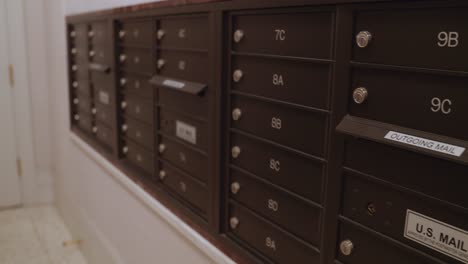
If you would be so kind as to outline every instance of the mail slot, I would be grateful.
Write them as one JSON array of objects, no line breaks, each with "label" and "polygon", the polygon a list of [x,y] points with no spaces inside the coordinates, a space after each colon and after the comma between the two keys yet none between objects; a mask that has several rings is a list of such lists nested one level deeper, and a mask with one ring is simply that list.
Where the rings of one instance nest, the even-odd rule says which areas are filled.
[{"label": "mail slot", "polygon": [[269,184],[265,184],[255,176],[245,174],[237,170],[231,170],[230,180],[231,192],[230,197],[286,230],[314,245],[318,246],[320,235],[321,213],[321,209],[285,192],[284,191]]},{"label": "mail slot", "polygon": [[[159,104],[161,107],[165,107],[169,109],[176,109],[186,114],[189,114],[194,117],[206,118],[208,116],[209,102],[211,95],[208,91],[204,94],[199,96],[181,92],[174,89],[163,87],[158,87],[159,95]],[[182,106],[184,107],[177,107]]]},{"label": "mail slot", "polygon": [[117,59],[119,61],[121,69],[127,71],[131,72],[135,72],[145,74],[153,74],[155,67],[155,65],[153,57],[153,53],[151,49],[139,48],[130,48],[124,47],[121,51]]},{"label": "mail slot", "polygon": [[96,123],[96,136],[99,141],[105,145],[110,147],[111,145],[112,147],[112,138],[113,140],[111,129],[109,128],[104,124],[97,122]]},{"label": "mail slot", "polygon": [[197,49],[208,49],[209,31],[208,16],[195,16],[193,17],[171,17],[160,20],[159,25],[158,33],[160,37],[159,44],[161,48]]},{"label": "mail slot", "polygon": [[208,144],[208,132],[207,123],[204,121],[195,119],[189,116],[181,114],[161,108],[160,107],[159,116],[160,131],[165,134],[176,138],[203,150],[207,152]]},{"label": "mail slot", "polygon": [[154,148],[154,134],[153,127],[144,123],[138,121],[130,117],[124,117],[122,123],[120,130],[122,134],[129,138],[133,140],[141,146],[152,152]]},{"label": "mail slot", "polygon": [[109,126],[111,126],[112,122],[112,108],[102,104],[97,103],[99,104],[95,104],[95,111],[96,119],[105,124]]},{"label": "mail slot", "polygon": [[313,155],[320,156],[324,155],[326,127],[327,121],[326,114],[290,108],[277,104],[254,100],[247,97],[239,96],[231,96],[232,125],[234,128],[299,150]]},{"label": "mail slot", "polygon": [[104,46],[108,44],[107,41],[110,37],[110,32],[107,21],[102,21],[104,22],[95,22],[91,24],[90,29],[92,33],[91,42],[94,48],[95,47],[100,46]]},{"label": "mail slot", "polygon": [[159,74],[165,76],[179,79],[183,80],[196,82],[203,83],[207,83],[208,75],[210,68],[206,66],[209,65],[207,52],[189,52],[175,51],[161,50],[159,56],[159,58],[157,62],[158,66]]},{"label": "mail slot", "polygon": [[198,179],[203,182],[207,182],[208,176],[208,159],[205,153],[203,153],[195,149],[165,137],[160,137],[158,149],[160,156],[163,160],[167,161],[176,166],[185,172]]},{"label": "mail slot", "polygon": [[[448,263],[453,263],[454,259],[437,251],[438,246],[432,247],[433,243],[426,244],[430,240],[439,244],[448,251],[464,251],[468,250],[468,245],[464,245],[462,240],[458,241],[456,232],[465,234],[468,229],[467,214],[462,210],[458,210],[441,203],[437,200],[426,198],[417,193],[398,190],[377,181],[368,180],[353,174],[346,173],[344,177],[343,215],[366,226],[391,237]],[[423,217],[419,217],[418,225],[413,225],[409,217],[409,212],[415,212]],[[445,226],[449,230],[460,230],[450,234],[436,226]]]},{"label": "mail slot", "polygon": [[228,220],[229,230],[228,234],[237,238],[256,250],[262,253],[276,263],[285,263],[318,264],[320,260],[320,255],[316,249],[302,242],[292,235],[279,228],[267,220],[255,214],[243,206],[237,203],[231,202],[229,205],[229,216]]},{"label": "mail slot", "polygon": [[394,71],[388,71],[365,69],[354,69],[352,90],[365,87],[368,97],[362,104],[355,103],[350,95],[350,111],[351,115],[398,125],[452,137],[468,141],[468,126],[459,126],[465,122],[468,109],[465,98],[468,98],[468,90],[466,86],[468,78],[460,77],[452,77]]},{"label": "mail slot", "polygon": [[153,112],[154,108],[152,102],[148,100],[139,98],[134,96],[125,95],[122,99],[120,106],[122,113],[132,117],[148,124],[153,124],[153,116],[154,116]]},{"label": "mail slot", "polygon": [[[429,264],[442,263],[423,256],[421,252],[404,247],[398,244],[383,238],[371,231],[361,229],[349,223],[342,223],[339,228],[339,236],[337,248],[337,258],[341,263],[354,264],[372,263],[387,264]],[[344,243],[349,242],[352,247],[350,254],[345,255],[340,252],[340,244]]]},{"label": "mail slot", "polygon": [[128,45],[133,45],[140,46],[151,47],[153,43],[155,26],[155,22],[152,20],[142,20],[140,21],[125,21],[121,22],[121,28],[118,33],[118,37],[123,44]]},{"label": "mail slot", "polygon": [[153,88],[149,82],[149,78],[145,76],[135,75],[137,74],[126,73],[121,73],[121,77],[118,81],[121,91],[126,94],[138,96],[147,99],[151,101],[153,100]]},{"label": "mail slot", "polygon": [[232,76],[240,73],[242,77],[239,79],[229,76],[232,80],[232,87],[233,91],[237,91],[302,105],[324,109],[328,109],[329,80],[330,72],[330,65],[326,63],[314,63],[297,60],[283,60],[246,56],[233,56]]},{"label": "mail slot", "polygon": [[233,17],[231,35],[232,47],[235,52],[269,54],[276,55],[325,59],[329,59],[331,56],[332,40],[334,31],[332,27],[334,18],[333,13],[320,8],[307,12],[302,7],[302,10],[276,14],[253,14],[237,15]]},{"label": "mail slot", "polygon": [[468,45],[464,40],[468,35],[468,19],[466,15],[468,11],[467,7],[458,7],[450,8],[446,7],[414,9],[402,8],[391,8],[361,11],[356,14],[355,34],[357,38],[360,33],[367,32],[371,37],[371,41],[366,41],[367,45],[354,45],[354,60],[360,62],[385,64],[425,68],[429,68],[458,71],[468,71],[468,61],[461,55],[468,53]]},{"label": "mail slot", "polygon": [[468,197],[465,193],[468,180],[466,176],[467,172],[466,166],[460,165],[455,163],[405,150],[369,141],[349,138],[345,146],[345,159],[344,163],[346,167],[359,171],[383,180],[453,203],[468,209]]},{"label": "mail slot", "polygon": [[237,133],[231,133],[231,144],[230,148],[231,152],[238,148],[241,154],[235,155],[231,154],[230,162],[237,167],[255,174],[260,177],[314,202],[321,203],[322,199],[322,195],[324,168],[324,164],[319,161],[311,159],[303,155],[268,144]]},{"label": "mail slot", "polygon": [[154,162],[153,154],[129,140],[124,138],[122,145],[121,153],[133,164],[140,168],[147,173],[152,175],[154,170],[153,166]]},{"label": "mail slot", "polygon": [[160,162],[160,170],[158,174],[159,182],[161,183],[183,200],[184,202],[188,203],[196,208],[204,216],[206,215],[208,208],[208,193],[205,184],[204,184],[196,179],[172,166],[171,166],[164,162]]}]

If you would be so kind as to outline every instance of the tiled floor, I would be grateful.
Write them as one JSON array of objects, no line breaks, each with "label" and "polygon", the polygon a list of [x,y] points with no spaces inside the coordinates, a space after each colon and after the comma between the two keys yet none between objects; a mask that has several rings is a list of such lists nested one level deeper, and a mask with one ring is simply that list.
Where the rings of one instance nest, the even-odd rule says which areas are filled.
[{"label": "tiled floor", "polygon": [[27,208],[23,208],[11,210],[0,211],[0,264],[87,264],[77,245],[62,246],[64,241],[70,241],[72,238],[57,211],[54,207],[46,206],[41,207]]}]

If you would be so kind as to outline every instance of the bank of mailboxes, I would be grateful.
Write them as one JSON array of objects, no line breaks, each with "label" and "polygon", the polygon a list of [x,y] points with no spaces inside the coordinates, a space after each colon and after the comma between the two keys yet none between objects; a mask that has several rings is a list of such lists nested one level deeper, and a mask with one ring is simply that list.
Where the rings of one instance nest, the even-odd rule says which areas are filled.
[{"label": "bank of mailboxes", "polygon": [[468,151],[467,121],[468,107],[468,46],[465,42],[468,35],[468,6],[460,1],[355,4],[319,6],[310,1],[290,1],[289,6],[273,1],[251,10],[248,3],[229,1],[181,7],[181,14],[176,7],[112,14],[84,14],[68,18],[70,100],[72,129],[152,194],[239,262],[360,264],[367,263],[468,263]]}]

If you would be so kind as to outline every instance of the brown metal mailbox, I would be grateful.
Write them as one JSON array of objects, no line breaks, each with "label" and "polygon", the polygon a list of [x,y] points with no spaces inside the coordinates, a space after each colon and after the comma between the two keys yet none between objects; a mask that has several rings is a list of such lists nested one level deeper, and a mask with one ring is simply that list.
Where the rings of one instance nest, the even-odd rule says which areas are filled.
[{"label": "brown metal mailbox", "polygon": [[365,88],[369,94],[367,100],[361,104],[357,104],[350,99],[350,114],[352,115],[434,133],[452,137],[468,141],[468,126],[459,126],[465,122],[468,111],[468,105],[464,99],[468,97],[468,90],[466,86],[468,78],[464,77],[453,77],[405,72],[364,69],[355,69],[353,75],[352,90],[361,87]]},{"label": "brown metal mailbox", "polygon": [[435,8],[407,9],[403,7],[378,10],[361,11],[356,14],[355,34],[364,31],[368,32],[372,35],[372,39],[367,46],[361,48],[354,44],[354,60],[360,62],[438,69],[458,71],[468,71],[468,61],[459,55],[468,53],[468,44],[462,40],[468,35],[468,19],[466,15],[468,11],[466,7],[449,8],[445,7]]},{"label": "brown metal mailbox", "polygon": [[139,98],[134,96],[125,95],[122,99],[120,107],[124,115],[130,116],[145,123],[149,124],[153,124],[154,108],[152,102],[148,100]]},{"label": "brown metal mailbox", "polygon": [[151,47],[153,40],[155,37],[154,33],[156,24],[154,20],[144,20],[134,21],[128,20],[130,21],[124,21],[120,23],[120,30],[117,32],[119,40],[125,45],[131,45],[140,46]]},{"label": "brown metal mailbox", "polygon": [[159,116],[160,131],[165,134],[176,138],[205,151],[207,151],[208,145],[208,128],[206,122],[202,121],[189,117],[189,116],[166,110],[160,107]]},{"label": "brown metal mailbox", "polygon": [[264,217],[270,221],[278,225],[284,229],[316,246],[319,244],[321,217],[321,210],[314,205],[308,203],[269,184],[266,184],[253,176],[248,175],[237,170],[231,170],[230,177],[230,183],[233,188],[235,185],[239,186],[239,190],[231,190],[230,197],[240,203]]},{"label": "brown metal mailbox", "polygon": [[258,57],[244,56],[233,56],[232,75],[242,74],[241,80],[236,81],[232,80],[232,90],[255,95],[271,98],[277,100],[323,109],[328,109],[330,65],[326,64],[319,64],[305,61],[287,60],[282,60]]},{"label": "brown metal mailbox", "polygon": [[170,190],[176,194],[184,201],[194,206],[197,210],[201,212],[202,216],[206,216],[206,214],[208,207],[208,197],[205,184],[177,169],[171,166],[164,162],[160,163],[159,181]]},{"label": "brown metal mailbox", "polygon": [[92,70],[90,72],[90,76],[91,82],[95,90],[103,90],[108,91],[112,90],[112,85],[113,83],[112,76],[108,74],[104,70],[104,72]]},{"label": "brown metal mailbox", "polygon": [[93,105],[91,100],[86,96],[78,94],[76,98],[72,100],[75,101],[72,103],[76,103],[76,107],[82,112],[84,112],[90,114],[92,111]]},{"label": "brown metal mailbox", "polygon": [[[232,48],[235,52],[250,53],[255,53],[288,56],[327,59],[331,57],[332,40],[334,31],[332,27],[334,18],[334,14],[329,11],[322,11],[318,8],[310,12],[304,11],[294,11],[286,13],[264,14],[251,14],[235,15],[232,22],[231,37]],[[239,41],[236,41],[240,33],[242,36]]]},{"label": "brown metal mailbox", "polygon": [[251,247],[260,252],[276,263],[319,264],[320,255],[317,249],[309,246],[290,234],[285,232],[266,220],[254,214],[249,210],[239,204],[230,202],[229,207],[229,222],[230,227],[229,234],[239,239]]},{"label": "brown metal mailbox", "polygon": [[113,54],[111,54],[108,46],[104,45],[99,45],[101,46],[96,46],[91,49],[88,53],[89,59],[90,60],[97,63],[108,64],[109,64],[112,59]]},{"label": "brown metal mailbox", "polygon": [[101,22],[97,22],[91,23],[90,27],[90,31],[92,32],[90,37],[92,46],[95,47],[104,46],[104,47],[108,45],[108,41],[110,37],[110,32],[107,21],[103,21]]},{"label": "brown metal mailbox", "polygon": [[119,85],[121,90],[124,94],[129,94],[141,97],[151,101],[153,101],[153,88],[149,82],[149,78],[145,76],[141,76],[129,73],[123,72],[119,81]]},{"label": "brown metal mailbox", "polygon": [[166,137],[160,137],[159,144],[158,148],[160,157],[164,160],[170,162],[185,172],[198,179],[203,182],[207,182],[208,172],[208,160],[206,154],[185,145],[177,142]]},{"label": "brown metal mailbox", "polygon": [[232,132],[230,150],[236,147],[240,148],[240,155],[235,157],[231,156],[230,161],[233,165],[256,175],[275,184],[317,203],[321,203],[322,199],[322,194],[324,166],[321,162],[311,159],[297,153],[279,148],[269,144]]},{"label": "brown metal mailbox", "polygon": [[111,129],[106,126],[106,125],[99,122],[96,122],[96,127],[95,125],[96,132],[96,136],[99,141],[105,145],[111,147],[112,145],[112,134]]},{"label": "brown metal mailbox", "polygon": [[126,137],[131,139],[137,143],[141,146],[147,149],[152,152],[154,148],[154,134],[153,127],[129,117],[123,117],[122,124],[121,129],[120,127],[121,134],[125,135]]},{"label": "brown metal mailbox", "polygon": [[345,159],[344,163],[346,167],[371,175],[375,177],[431,196],[440,199],[468,208],[468,196],[466,195],[466,187],[468,183],[467,172],[466,166],[421,154],[369,141],[349,138],[345,146]]},{"label": "brown metal mailbox", "polygon": [[181,92],[174,89],[164,88],[166,87],[159,87],[159,95],[158,99],[160,107],[165,107],[169,109],[175,109],[179,111],[184,113],[189,114],[194,117],[205,118],[208,116],[208,112],[210,96],[209,94],[206,94],[199,96]]},{"label": "brown metal mailbox", "polygon": [[159,52],[158,66],[159,70],[158,74],[174,78],[190,81],[202,83],[207,83],[209,70],[208,63],[208,58],[207,53],[203,52],[189,52],[175,51],[163,50]]},{"label": "brown metal mailbox", "polygon": [[[459,235],[445,230],[455,230],[466,234],[468,227],[467,217],[466,213],[441,204],[436,200],[426,198],[414,193],[397,190],[374,181],[364,179],[354,175],[344,174],[343,215],[375,230],[449,263],[457,263],[454,258],[438,252],[439,246],[433,246],[432,242],[443,246],[448,251],[463,251],[467,253],[468,246]],[[465,262],[468,255],[464,255]]]},{"label": "brown metal mailbox", "polygon": [[170,17],[162,19],[159,22],[158,34],[163,34],[159,42],[159,46],[163,48],[192,49],[207,50],[209,37],[209,31],[208,16],[193,16],[191,17]]},{"label": "brown metal mailbox", "polygon": [[71,87],[77,91],[79,93],[88,96],[92,96],[92,90],[88,80],[71,80]]},{"label": "brown metal mailbox", "polygon": [[153,57],[153,53],[150,49],[138,48],[128,48],[126,47],[121,49],[121,52],[117,59],[119,62],[121,69],[127,71],[132,72],[136,72],[146,74],[152,74],[154,71],[155,65]]},{"label": "brown metal mailbox", "polygon": [[92,133],[93,126],[92,121],[92,119],[90,115],[86,113],[80,112],[79,112],[74,115],[79,117],[79,120],[75,120],[80,128],[84,131],[90,133]]},{"label": "brown metal mailbox", "polygon": [[147,173],[151,175],[153,174],[154,166],[153,167],[154,162],[154,158],[152,153],[148,151],[134,143],[130,140],[125,139],[122,145],[124,146],[122,150],[123,154],[130,162],[143,170]]},{"label": "brown metal mailbox", "polygon": [[[339,228],[340,229],[338,242],[350,241],[354,245],[352,253],[349,255],[338,254],[338,259],[341,263],[352,264],[374,263],[385,264],[429,264],[442,263],[423,256],[420,252],[408,248],[383,238],[374,232],[362,229],[349,223],[342,223]],[[336,250],[339,251],[339,244]]]},{"label": "brown metal mailbox", "polygon": [[82,24],[78,24],[74,25],[72,30],[70,31],[75,33],[75,36],[70,38],[74,43],[75,47],[80,50],[87,51],[88,47],[88,25],[83,23]]},{"label": "brown metal mailbox", "polygon": [[254,100],[247,97],[239,96],[232,96],[231,110],[235,116],[239,109],[241,113],[240,119],[232,121],[232,127],[252,134],[313,155],[320,156],[324,156],[324,145],[327,122],[326,114],[312,112],[285,107],[281,105]]},{"label": "brown metal mailbox", "polygon": [[96,120],[98,120],[103,123],[109,126],[111,126],[112,122],[112,108],[109,107],[105,105],[101,104],[97,103],[99,104],[95,104],[95,110]]}]

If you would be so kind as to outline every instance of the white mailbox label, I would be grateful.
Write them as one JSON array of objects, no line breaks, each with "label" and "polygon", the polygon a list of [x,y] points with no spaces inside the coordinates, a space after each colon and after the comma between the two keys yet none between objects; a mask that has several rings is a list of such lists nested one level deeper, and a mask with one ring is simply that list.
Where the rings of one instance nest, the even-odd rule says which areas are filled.
[{"label": "white mailbox label", "polygon": [[193,144],[196,144],[197,140],[197,131],[196,127],[190,125],[185,123],[178,120],[176,122],[176,136],[180,138]]},{"label": "white mailbox label", "polygon": [[464,263],[468,263],[468,232],[437,220],[413,211],[407,209],[406,221],[404,233],[404,237],[451,257]]},{"label": "white mailbox label", "polygon": [[459,157],[465,152],[465,148],[449,144],[428,139],[414,136],[392,131],[390,131],[385,135],[385,139],[398,142],[405,144],[410,145],[421,148],[454,156]]},{"label": "white mailbox label", "polygon": [[110,102],[110,98],[108,97],[110,97],[108,93],[103,91],[99,91],[99,99],[101,103],[108,105]]}]

